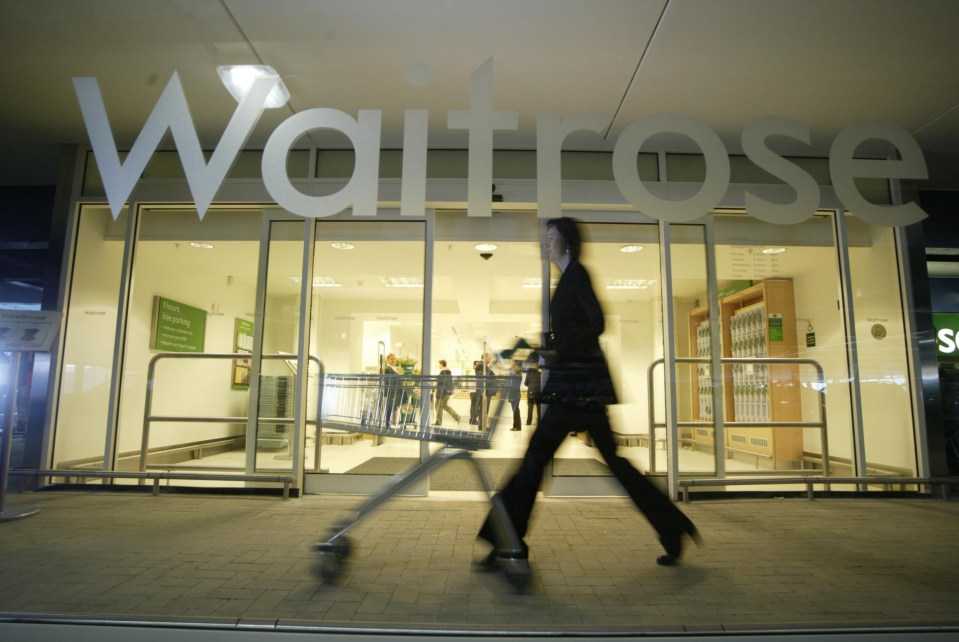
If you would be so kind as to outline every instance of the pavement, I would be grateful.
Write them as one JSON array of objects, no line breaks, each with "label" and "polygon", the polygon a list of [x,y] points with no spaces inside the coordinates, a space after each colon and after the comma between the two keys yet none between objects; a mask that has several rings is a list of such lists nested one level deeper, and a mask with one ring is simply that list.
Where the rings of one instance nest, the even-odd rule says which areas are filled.
[{"label": "pavement", "polygon": [[959,502],[919,497],[704,499],[681,505],[700,530],[706,546],[689,548],[680,567],[659,567],[654,559],[662,552],[650,526],[625,498],[543,499],[538,505],[528,538],[533,578],[521,594],[502,575],[474,570],[471,562],[487,552],[474,538],[489,504],[460,498],[400,498],[388,503],[349,533],[354,552],[336,584],[325,584],[316,573],[317,560],[311,546],[364,498],[322,495],[288,499],[271,496],[57,490],[8,495],[7,510],[29,505],[40,510],[35,516],[0,523],[0,626],[26,622],[164,623],[178,627],[194,625],[299,630],[490,633],[529,636],[583,635],[635,636],[804,631],[818,633],[865,631],[932,632],[959,640]]}]

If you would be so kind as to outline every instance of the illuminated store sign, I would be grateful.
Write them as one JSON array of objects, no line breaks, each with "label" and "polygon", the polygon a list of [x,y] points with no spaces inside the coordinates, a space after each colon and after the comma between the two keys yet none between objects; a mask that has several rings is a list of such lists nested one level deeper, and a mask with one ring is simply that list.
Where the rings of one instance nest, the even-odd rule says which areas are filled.
[{"label": "illuminated store sign", "polygon": [[959,313],[933,313],[933,323],[936,330],[937,338],[937,352],[940,357],[945,357],[953,359],[959,358]]},{"label": "illuminated store sign", "polygon": [[[382,110],[360,110],[356,118],[332,108],[314,108],[290,116],[273,131],[264,149],[261,168],[264,185],[278,205],[297,215],[309,218],[329,217],[350,207],[357,217],[376,216]],[[281,81],[277,76],[258,77],[240,102],[208,164],[205,160],[179,78],[174,72],[125,161],[121,163],[96,78],[74,78],[74,85],[113,216],[117,217],[167,130],[171,131],[201,220],[265,108],[270,91]],[[719,135],[702,123],[680,114],[661,114],[633,121],[616,141],[613,152],[613,172],[616,185],[628,203],[647,216],[673,223],[697,220],[720,204],[730,183],[730,161]],[[855,178],[927,179],[925,160],[914,138],[901,126],[869,120],[843,128],[831,145],[829,163],[832,186],[845,207],[871,225],[898,226],[918,222],[927,216],[916,204],[878,205],[867,202],[855,185]],[[747,158],[795,190],[796,197],[792,203],[778,204],[746,191],[746,206],[749,214],[767,222],[791,224],[811,218],[820,203],[820,190],[813,177],[766,146],[770,136],[784,136],[810,145],[809,125],[789,118],[771,117],[749,122],[742,131],[742,146]],[[472,73],[469,109],[448,111],[447,128],[468,131],[468,215],[491,216],[493,132],[518,127],[518,113],[493,108],[493,58]],[[650,192],[637,175],[636,158],[644,142],[660,132],[677,133],[689,138],[700,148],[706,163],[706,177],[696,194],[683,200],[666,200]],[[296,141],[311,130],[334,129],[351,140],[356,157],[353,174],[345,186],[333,195],[317,196],[300,192],[287,174],[287,155]],[[537,198],[539,217],[557,216],[561,209],[560,154],[564,140],[575,130],[603,131],[612,121],[608,115],[585,111],[562,118],[559,114],[544,112],[537,115]],[[426,164],[428,110],[405,110],[401,215],[423,215],[426,204]],[[886,141],[899,152],[900,159],[870,160],[853,157],[860,144],[876,139]]]}]

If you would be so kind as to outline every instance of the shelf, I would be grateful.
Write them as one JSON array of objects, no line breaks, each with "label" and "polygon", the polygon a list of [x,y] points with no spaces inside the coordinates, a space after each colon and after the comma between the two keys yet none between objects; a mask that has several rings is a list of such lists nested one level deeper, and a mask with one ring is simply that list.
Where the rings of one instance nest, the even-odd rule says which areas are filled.
[{"label": "shelf", "polygon": [[[768,279],[721,298],[718,304],[722,358],[796,358],[798,353],[793,285],[791,279]],[[723,372],[725,421],[760,422],[802,421],[798,366],[790,364],[727,364]],[[725,431],[725,447],[766,457],[774,469],[801,468],[803,445],[802,431],[797,429],[739,428],[728,426]],[[692,383],[693,418],[698,421],[712,421],[712,375],[708,364],[697,364],[697,377]],[[700,306],[689,313],[690,355],[710,356],[709,309]],[[694,431],[693,440],[705,445],[713,445],[713,431]]]}]

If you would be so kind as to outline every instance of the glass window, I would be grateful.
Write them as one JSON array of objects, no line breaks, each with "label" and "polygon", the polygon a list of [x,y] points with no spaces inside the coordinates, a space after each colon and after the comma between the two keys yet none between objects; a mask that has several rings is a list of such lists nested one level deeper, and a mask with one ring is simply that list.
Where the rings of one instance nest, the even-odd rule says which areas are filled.
[{"label": "glass window", "polygon": [[[675,328],[676,358],[709,358],[711,354],[711,330],[713,306],[709,306],[706,256],[705,227],[693,225],[670,225],[672,302]],[[715,449],[713,370],[709,363],[677,361],[675,380],[680,449],[678,454],[679,472],[711,474],[716,470]],[[662,390],[662,366],[657,369],[653,380],[658,386],[656,397],[656,427],[653,442],[654,449],[651,470],[657,472],[667,471],[665,394]]]},{"label": "glass window", "polygon": [[[117,442],[118,469],[190,466],[201,464],[206,468],[244,469],[249,392],[232,359],[195,358],[195,353],[232,353],[238,343],[238,327],[254,320],[261,215],[259,210],[210,210],[201,222],[193,208],[146,207],[141,212],[128,311]],[[174,419],[150,422],[145,436],[144,420],[149,364],[156,357],[150,414]]]},{"label": "glass window", "polygon": [[84,205],[78,213],[69,295],[66,310],[65,336],[57,404],[57,423],[54,436],[53,463],[54,468],[101,468],[103,464],[109,403],[124,243],[124,233],[128,214],[125,209],[115,222],[108,207],[99,205]]},{"label": "glass window", "polygon": [[[771,225],[739,213],[714,214],[720,320],[722,331],[722,357],[747,360],[723,367],[726,473],[755,471],[786,471],[822,468],[823,434],[821,429],[776,426],[784,422],[820,422],[819,405],[825,394],[829,455],[837,462],[832,471],[849,474],[848,464],[852,461],[852,424],[845,330],[834,228],[830,214],[822,214],[796,225]],[[760,359],[799,359],[794,363],[764,362]],[[814,363],[822,367],[825,379],[820,382]]]},{"label": "glass window", "polygon": [[887,474],[909,476],[917,474],[910,378],[907,357],[907,338],[902,305],[895,237],[892,228],[868,225],[852,215],[846,215],[849,238],[849,255],[853,304],[855,310],[859,383],[861,394],[865,460],[868,469],[860,474]]},{"label": "glass window", "polygon": [[[256,427],[256,471],[287,470],[292,468],[295,442],[294,435],[295,397],[303,262],[305,219],[271,221],[268,253],[262,345]],[[237,325],[237,339],[234,343],[237,351],[245,351],[243,341],[251,342],[253,329],[249,324]],[[317,391],[314,368],[307,374],[314,377],[306,390]],[[290,359],[274,358],[279,355],[289,355]],[[243,373],[242,367],[235,367],[234,372]],[[306,457],[312,456],[312,451],[307,448]]]}]

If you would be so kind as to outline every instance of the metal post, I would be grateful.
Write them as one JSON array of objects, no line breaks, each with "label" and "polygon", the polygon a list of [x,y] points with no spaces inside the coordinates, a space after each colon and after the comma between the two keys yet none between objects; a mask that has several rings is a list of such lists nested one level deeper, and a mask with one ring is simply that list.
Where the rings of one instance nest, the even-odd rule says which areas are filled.
[{"label": "metal post", "polygon": [[10,382],[8,386],[8,397],[6,407],[6,421],[3,429],[2,454],[0,461],[0,522],[10,521],[31,516],[38,513],[40,509],[19,507],[15,509],[6,509],[4,505],[6,496],[9,466],[12,447],[12,437],[16,421],[16,401],[18,394],[19,374],[21,355],[19,351],[11,352],[10,377]]}]

